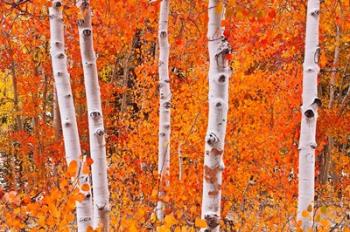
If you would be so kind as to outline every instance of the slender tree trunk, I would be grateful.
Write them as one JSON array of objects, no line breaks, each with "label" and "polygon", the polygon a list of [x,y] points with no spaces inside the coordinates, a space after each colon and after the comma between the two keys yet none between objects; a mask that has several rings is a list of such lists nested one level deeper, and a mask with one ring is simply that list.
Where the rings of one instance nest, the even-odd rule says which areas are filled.
[{"label": "slender tree trunk", "polygon": [[208,125],[205,143],[204,166],[203,191],[202,202],[202,218],[206,220],[207,228],[202,231],[219,231],[219,226],[221,206],[221,197],[222,175],[224,168],[223,157],[227,118],[228,106],[228,94],[229,80],[231,73],[231,69],[226,56],[232,52],[229,44],[223,35],[224,29],[221,25],[221,21],[224,19],[225,11],[222,0],[210,0],[208,8],[209,19],[208,26],[208,44],[210,61],[208,78],[209,80],[209,106]]},{"label": "slender tree trunk", "polygon": [[337,24],[336,26],[336,39],[335,43],[336,43],[335,47],[333,64],[333,68],[330,80],[330,98],[328,108],[330,109],[333,107],[335,96],[336,75],[337,71],[337,65],[339,60],[340,46],[339,48],[340,38],[340,28]]},{"label": "slender tree trunk", "polygon": [[132,50],[126,55],[125,60],[123,66],[123,74],[122,85],[125,89],[125,91],[122,96],[121,108],[121,112],[125,112],[127,108],[127,94],[128,96],[127,90],[128,86],[129,72],[129,62],[132,51]]},{"label": "slender tree trunk", "polygon": [[315,180],[315,161],[316,135],[317,109],[321,104],[320,100],[317,97],[317,78],[319,71],[319,67],[318,63],[319,57],[319,20],[320,0],[308,0],[307,11],[306,26],[305,55],[303,67],[303,90],[302,95],[303,103],[301,109],[302,116],[301,121],[301,126],[299,146],[299,183],[297,220],[302,222],[302,228],[305,230],[312,227],[313,221],[314,192]]},{"label": "slender tree trunk", "polygon": [[110,212],[107,172],[106,147],[104,126],[103,119],[97,68],[96,63],[96,57],[93,45],[93,36],[91,20],[91,10],[88,0],[81,0],[76,4],[80,9],[83,18],[78,21],[80,45],[84,74],[84,80],[86,92],[88,114],[90,149],[91,156],[93,160],[92,168],[92,172],[94,212],[94,227],[102,225],[104,231],[109,231],[109,210]]},{"label": "slender tree trunk", "polygon": [[[65,54],[64,33],[64,29],[62,13],[62,6],[60,0],[55,0],[52,7],[49,8],[51,44],[51,52],[53,71],[55,81],[56,89],[62,122],[62,126],[65,149],[67,164],[69,164],[73,161],[77,161],[78,167],[82,167],[81,150],[75,111],[69,75],[67,68],[67,58]],[[90,191],[82,192],[85,196],[84,200],[76,203],[77,209],[77,216],[78,232],[85,232],[87,228],[91,224],[92,212],[91,205],[92,207],[91,195]],[[80,184],[89,184],[89,177],[79,172],[78,176]]]},{"label": "slender tree trunk", "polygon": [[16,66],[14,61],[13,52],[12,48],[10,46],[11,60],[12,58],[11,65],[12,83],[13,87],[14,101],[14,107],[16,115],[15,118],[15,129],[16,131],[21,130],[23,129],[22,120],[20,115],[19,102],[19,97],[17,85],[17,81]]},{"label": "slender tree trunk", "polygon": [[[339,45],[340,41],[340,28],[337,24],[336,27],[336,44],[334,54],[333,66],[333,70],[330,79],[330,98],[328,106],[329,109],[332,109],[334,102],[335,96],[336,74],[337,66],[339,59],[340,49]],[[328,138],[328,144],[327,148],[323,154],[323,158],[320,169],[320,182],[324,184],[328,183],[328,178],[330,171],[332,162],[331,158],[334,141],[333,136],[329,135]]]},{"label": "slender tree trunk", "polygon": [[[159,118],[159,133],[158,156],[158,171],[160,178],[159,198],[163,197],[165,193],[163,189],[165,186],[169,185],[170,163],[170,119],[171,97],[169,74],[168,68],[169,56],[168,28],[169,4],[169,0],[162,0],[160,4],[159,27],[158,37],[159,43],[159,89],[160,95]],[[157,206],[157,218],[162,221],[164,217],[164,202],[161,200],[159,200]]]},{"label": "slender tree trunk", "polygon": [[55,138],[56,140],[62,137],[62,130],[61,123],[60,112],[58,104],[58,99],[56,90],[54,87],[54,92],[53,109],[53,122],[55,130]]}]

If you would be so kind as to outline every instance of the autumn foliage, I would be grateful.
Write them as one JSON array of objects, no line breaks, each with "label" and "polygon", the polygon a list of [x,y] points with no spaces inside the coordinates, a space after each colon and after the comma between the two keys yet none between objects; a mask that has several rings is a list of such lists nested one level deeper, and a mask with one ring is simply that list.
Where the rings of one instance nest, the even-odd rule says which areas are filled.
[{"label": "autumn foliage", "polygon": [[[160,180],[157,170],[159,104],[158,77],[158,49],[157,38],[159,1],[137,0],[91,0],[93,15],[94,45],[96,50],[106,135],[110,200],[110,231],[197,231],[207,225],[200,217],[202,191],[204,140],[206,131],[208,103],[207,1],[170,1],[169,28],[170,57],[169,62],[171,95],[171,166],[168,186],[162,199],[158,199]],[[298,185],[298,150],[305,28],[306,1],[256,0],[226,0],[217,5],[219,12],[226,3],[225,36],[234,50],[227,58],[233,71],[230,81],[229,108],[224,158],[225,169],[223,173],[221,231],[300,231],[296,216]],[[67,164],[64,158],[64,148],[59,122],[50,55],[48,7],[52,4],[45,0],[0,0],[0,231],[75,231],[75,201],[83,200],[80,191],[89,191],[90,185],[79,186],[74,178],[77,167],[75,163]],[[319,231],[350,231],[350,56],[350,2],[346,0],[327,0],[321,2],[319,97],[323,103],[319,113],[317,129],[315,216],[305,211],[302,216],[311,217]],[[80,56],[77,22],[79,13],[73,1],[64,0],[64,13],[66,49],[82,148],[82,156],[86,161],[81,170],[86,174],[90,174],[91,165],[86,100]],[[158,200],[166,203],[164,222],[156,220],[155,209]],[[179,163],[182,170],[182,177],[179,181]],[[335,49],[340,52],[335,63]],[[334,103],[329,104],[332,94]]]}]

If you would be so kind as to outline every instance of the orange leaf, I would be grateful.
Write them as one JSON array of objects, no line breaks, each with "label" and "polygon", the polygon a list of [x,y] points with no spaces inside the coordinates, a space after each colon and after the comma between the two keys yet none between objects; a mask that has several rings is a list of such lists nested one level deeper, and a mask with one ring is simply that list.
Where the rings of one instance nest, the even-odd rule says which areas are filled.
[{"label": "orange leaf", "polygon": [[95,162],[93,160],[91,157],[87,157],[86,160],[86,164],[90,166],[91,165]]},{"label": "orange leaf", "polygon": [[90,173],[90,169],[88,164],[86,163],[84,163],[82,172],[84,173],[82,174],[89,174]]},{"label": "orange leaf", "polygon": [[199,228],[206,228],[207,226],[207,224],[205,220],[198,218],[196,218],[195,221],[195,226]]},{"label": "orange leaf", "polygon": [[221,26],[224,27],[228,26],[229,24],[228,20],[224,19],[221,21]]},{"label": "orange leaf", "polygon": [[75,176],[77,171],[77,167],[78,165],[76,160],[72,160],[69,164],[67,172],[70,177],[71,177]]},{"label": "orange leaf", "polygon": [[90,188],[89,184],[85,183],[82,185],[81,186],[81,190],[84,191],[89,191],[90,189]]}]

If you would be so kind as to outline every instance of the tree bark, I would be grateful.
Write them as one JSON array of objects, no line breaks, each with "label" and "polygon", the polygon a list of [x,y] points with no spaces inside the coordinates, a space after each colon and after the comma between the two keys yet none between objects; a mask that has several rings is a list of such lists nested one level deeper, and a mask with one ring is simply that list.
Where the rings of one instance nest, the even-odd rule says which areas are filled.
[{"label": "tree bark", "polygon": [[[305,53],[303,68],[303,86],[302,97],[303,103],[301,109],[302,116],[301,121],[301,126],[299,146],[299,172],[298,195],[298,201],[297,220],[302,222],[302,227],[304,231],[312,227],[313,223],[315,174],[315,160],[316,134],[317,110],[321,103],[317,96],[317,77],[320,69],[318,64],[319,56],[319,22],[320,0],[308,0],[306,24]],[[303,212],[307,212],[307,218]]]},{"label": "tree bark", "polygon": [[97,68],[96,61],[96,57],[93,45],[93,37],[91,17],[91,8],[88,0],[81,0],[76,4],[80,9],[81,14],[83,18],[78,20],[80,46],[84,75],[84,81],[86,93],[88,113],[90,149],[91,156],[93,160],[92,169],[92,173],[94,212],[94,220],[93,224],[95,228],[102,225],[104,231],[109,231],[109,210],[110,212],[107,172],[106,147],[104,126],[103,119]]},{"label": "tree bark", "polygon": [[[329,135],[328,136],[328,143],[327,148],[323,154],[322,161],[320,169],[320,182],[325,185],[328,181],[329,174],[331,169],[332,157],[331,158],[334,142],[333,136]],[[334,102],[335,96],[336,74],[337,65],[339,60],[340,49],[339,45],[340,41],[340,28],[337,24],[336,27],[336,44],[334,54],[333,67],[333,71],[330,78],[330,98],[328,106],[329,109],[332,109]]]},{"label": "tree bark", "polygon": [[202,218],[206,220],[208,226],[202,231],[219,231],[219,226],[221,206],[221,197],[222,173],[224,169],[223,156],[226,130],[228,106],[228,95],[229,79],[231,75],[231,69],[227,57],[231,52],[231,48],[223,33],[225,29],[221,26],[221,22],[224,18],[225,12],[225,8],[222,1],[218,0],[210,0],[208,8],[209,19],[208,26],[208,43],[210,63],[209,68],[209,106],[208,127],[205,142],[204,167],[202,206]]},{"label": "tree bark", "polygon": [[[65,54],[64,31],[62,12],[62,5],[60,0],[55,0],[52,7],[49,8],[50,27],[51,45],[51,52],[53,72],[60,111],[66,157],[67,164],[69,164],[73,161],[77,161],[78,167],[82,167],[81,150],[77,124],[75,110],[67,65],[67,57]],[[83,201],[76,203],[77,213],[77,223],[79,232],[85,232],[88,227],[91,223],[92,213],[91,205],[92,207],[91,195],[90,191],[81,191],[85,197]],[[80,184],[89,184],[89,177],[79,172],[77,175]]]},{"label": "tree bark", "polygon": [[62,130],[61,123],[60,112],[58,104],[58,99],[56,90],[54,87],[54,91],[53,110],[53,122],[55,130],[55,139],[57,140],[62,137]]},{"label": "tree bark", "polygon": [[[159,118],[159,133],[158,156],[158,172],[160,176],[160,186],[158,195],[161,199],[165,194],[163,188],[169,185],[170,163],[170,119],[171,97],[168,63],[169,61],[169,48],[170,48],[168,40],[168,27],[169,5],[169,0],[162,0],[160,4],[159,27],[158,35],[159,47],[159,89],[160,95]],[[164,203],[159,199],[157,206],[157,218],[162,221],[164,217]]]},{"label": "tree bark", "polygon": [[23,129],[23,127],[22,120],[20,115],[19,98],[17,83],[17,79],[16,66],[14,59],[13,51],[11,47],[11,43],[9,41],[9,46],[10,46],[9,50],[11,58],[11,66],[12,82],[14,98],[14,108],[16,116],[15,117],[15,131],[18,131]]}]

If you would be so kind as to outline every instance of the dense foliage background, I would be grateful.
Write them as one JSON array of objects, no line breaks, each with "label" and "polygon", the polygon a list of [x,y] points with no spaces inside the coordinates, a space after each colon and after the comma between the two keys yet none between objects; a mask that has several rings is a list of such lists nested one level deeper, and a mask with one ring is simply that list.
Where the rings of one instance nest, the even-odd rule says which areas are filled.
[{"label": "dense foliage background", "polygon": [[[172,91],[171,182],[165,200],[168,204],[164,223],[157,222],[154,214],[159,182],[157,170],[158,85],[157,60],[158,1],[151,3],[145,0],[92,0],[94,37],[99,72],[104,116],[107,132],[107,149],[111,198],[111,231],[136,231],[159,230],[192,231],[201,227],[200,212],[205,131],[207,124],[207,76],[208,64],[207,41],[207,2],[200,0],[171,1],[169,20],[171,85]],[[270,0],[227,0],[226,19],[222,22],[226,27],[225,34],[234,50],[230,63],[234,71],[230,81],[230,102],[224,160],[222,228],[228,231],[287,231],[296,227],[297,172],[302,70],[304,49],[306,1]],[[0,230],[25,231],[67,231],[74,226],[74,201],[80,198],[78,192],[70,182],[65,162],[62,136],[60,132],[52,74],[49,41],[48,1],[44,0],[1,0],[0,5],[0,170]],[[317,137],[316,178],[315,220],[322,228],[350,228],[350,176],[350,113],[349,109],[350,77],[349,55],[350,51],[350,3],[346,0],[326,0],[321,3],[319,96],[323,104],[318,121]],[[82,75],[77,26],[78,12],[72,0],[65,0],[64,7],[65,37],[75,104],[84,155],[89,156],[86,104]],[[179,156],[184,161],[182,181],[178,178]],[[328,105],[334,88],[334,104]],[[335,49],[339,49],[339,59],[335,62]],[[333,139],[333,146],[329,146],[329,137]],[[333,75],[335,83],[330,81]]]}]

